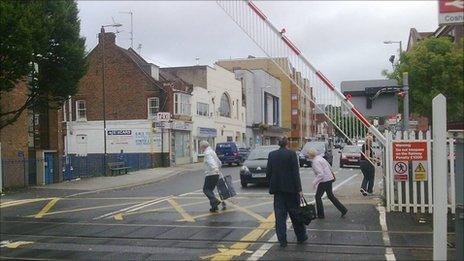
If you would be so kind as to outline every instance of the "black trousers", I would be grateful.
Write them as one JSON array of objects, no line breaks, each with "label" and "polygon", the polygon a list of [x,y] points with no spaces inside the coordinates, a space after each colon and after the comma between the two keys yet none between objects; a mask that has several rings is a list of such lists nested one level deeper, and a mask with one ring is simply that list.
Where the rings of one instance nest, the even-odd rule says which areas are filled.
[{"label": "black trousers", "polygon": [[298,208],[300,204],[300,197],[298,193],[288,193],[278,192],[274,194],[274,208],[276,223],[276,234],[280,243],[287,242],[287,237],[286,233],[287,229],[286,223],[288,215],[289,215],[293,225],[294,231],[296,235],[298,241],[304,240],[307,234],[305,224],[297,221],[296,220],[293,214],[290,210]]},{"label": "black trousers", "polygon": [[337,199],[333,193],[332,186],[333,181],[329,181],[327,182],[323,182],[319,183],[317,189],[315,197],[316,200],[317,212],[318,217],[323,218],[324,216],[324,210],[322,201],[322,197],[325,191],[325,194],[326,192],[328,198],[340,212],[344,213],[347,210],[345,206]]},{"label": "black trousers", "polygon": [[362,172],[364,177],[361,186],[362,190],[363,189],[369,193],[373,193],[374,182],[375,172],[375,167],[369,161],[365,160],[361,160],[360,164],[361,170]]},{"label": "black trousers", "polygon": [[219,179],[219,175],[211,175],[209,176],[205,176],[205,179],[203,189],[204,194],[206,195],[210,202],[211,207],[218,204],[217,203],[221,201],[220,200],[216,198],[214,191],[214,190],[217,185]]}]

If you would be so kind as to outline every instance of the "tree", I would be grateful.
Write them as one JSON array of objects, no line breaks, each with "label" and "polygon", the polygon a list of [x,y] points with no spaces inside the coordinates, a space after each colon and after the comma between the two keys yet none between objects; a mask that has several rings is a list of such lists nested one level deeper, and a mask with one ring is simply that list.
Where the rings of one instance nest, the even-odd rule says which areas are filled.
[{"label": "tree", "polygon": [[384,71],[383,74],[392,79],[397,79],[401,84],[402,72],[409,72],[410,98],[411,113],[412,112],[431,118],[432,114],[432,100],[439,92],[447,97],[447,101],[448,121],[462,121],[464,117],[464,67],[463,42],[457,45],[453,44],[448,37],[441,37],[439,38],[428,38],[421,41],[413,47],[411,51],[402,53],[399,65],[398,63],[393,72]]},{"label": "tree", "polygon": [[59,1],[48,0],[44,1],[16,1],[0,0],[0,50],[0,95],[14,90],[19,82],[28,80],[28,96],[24,104],[18,104],[14,110],[4,112],[0,107],[0,129],[14,122],[27,109],[39,110],[56,107],[70,96],[76,93],[79,79],[86,73],[87,67],[85,56],[85,39],[80,36],[80,22],[78,18],[77,3],[71,0]]}]

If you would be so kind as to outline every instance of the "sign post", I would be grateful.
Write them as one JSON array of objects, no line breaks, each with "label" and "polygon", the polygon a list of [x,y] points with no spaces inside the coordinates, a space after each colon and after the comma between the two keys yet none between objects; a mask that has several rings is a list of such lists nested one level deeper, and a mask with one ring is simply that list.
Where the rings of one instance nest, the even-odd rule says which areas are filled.
[{"label": "sign post", "polygon": [[171,120],[171,113],[167,112],[158,112],[156,117],[155,120],[155,126],[159,126],[158,125],[161,127],[161,157],[162,167],[165,167],[164,147],[164,134],[165,124],[170,122]]},{"label": "sign post", "polygon": [[464,21],[464,0],[439,0],[439,25],[445,25],[462,24]]}]

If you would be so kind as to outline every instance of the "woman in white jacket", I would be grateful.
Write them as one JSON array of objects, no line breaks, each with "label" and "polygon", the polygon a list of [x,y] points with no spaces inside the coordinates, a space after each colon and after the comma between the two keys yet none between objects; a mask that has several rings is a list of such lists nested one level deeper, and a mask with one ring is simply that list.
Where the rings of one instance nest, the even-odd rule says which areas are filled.
[{"label": "woman in white jacket", "polygon": [[348,211],[344,205],[337,199],[333,193],[332,188],[332,184],[335,180],[335,177],[330,167],[330,165],[320,154],[319,156],[316,149],[312,148],[308,151],[309,157],[312,162],[312,167],[316,176],[315,180],[313,181],[313,185],[316,190],[315,199],[316,199],[317,213],[318,218],[323,219],[324,217],[324,212],[322,200],[322,196],[325,192],[328,198],[341,213],[341,217],[344,217]]}]

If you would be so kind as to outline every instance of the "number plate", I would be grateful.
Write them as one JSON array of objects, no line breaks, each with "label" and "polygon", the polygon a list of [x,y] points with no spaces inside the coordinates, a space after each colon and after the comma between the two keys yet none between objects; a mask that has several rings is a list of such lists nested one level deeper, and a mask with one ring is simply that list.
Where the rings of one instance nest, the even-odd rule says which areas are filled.
[{"label": "number plate", "polygon": [[349,162],[357,162],[357,160],[355,159],[349,159]]},{"label": "number plate", "polygon": [[265,178],[266,176],[266,174],[264,173],[259,173],[255,174],[252,174],[252,177],[255,178]]}]

